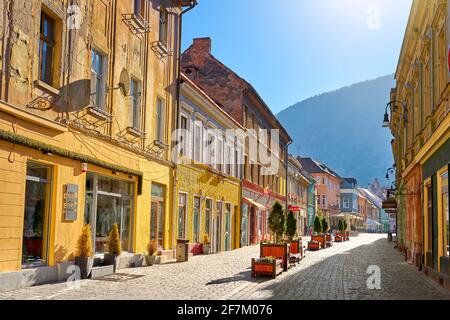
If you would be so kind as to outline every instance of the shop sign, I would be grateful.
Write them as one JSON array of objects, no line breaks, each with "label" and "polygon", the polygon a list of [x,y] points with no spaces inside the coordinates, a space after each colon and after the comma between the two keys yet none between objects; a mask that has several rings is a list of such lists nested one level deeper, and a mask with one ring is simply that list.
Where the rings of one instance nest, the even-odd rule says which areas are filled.
[{"label": "shop sign", "polygon": [[300,212],[300,207],[298,206],[291,206],[293,205],[289,206],[289,210],[295,212]]},{"label": "shop sign", "polygon": [[78,185],[68,184],[64,186],[64,199],[63,204],[64,220],[67,221],[75,221],[77,220],[78,198]]}]

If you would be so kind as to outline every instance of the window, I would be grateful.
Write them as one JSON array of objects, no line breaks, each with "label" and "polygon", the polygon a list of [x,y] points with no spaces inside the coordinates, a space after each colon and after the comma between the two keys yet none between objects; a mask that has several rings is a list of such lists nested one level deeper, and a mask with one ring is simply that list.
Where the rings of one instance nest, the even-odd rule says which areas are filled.
[{"label": "window", "polygon": [[186,209],[187,195],[185,194],[179,194],[179,198],[178,217],[178,239],[185,239],[187,235],[186,234],[186,228],[185,230],[186,224]]},{"label": "window", "polygon": [[27,162],[27,168],[25,198],[25,206],[23,226],[22,264],[42,263],[46,263],[46,252],[48,236],[48,229],[46,226],[49,220],[49,210],[51,203],[50,201],[51,197],[50,193],[51,187],[51,168],[45,165],[33,162]]},{"label": "window", "polygon": [[244,179],[247,180],[249,179],[248,169],[249,169],[248,157],[246,154],[244,157]]},{"label": "window", "polygon": [[188,144],[189,135],[188,134],[188,120],[187,116],[183,115],[181,115],[180,118],[180,128],[183,132],[181,136],[180,137],[180,146],[179,144],[180,149],[179,153],[182,155],[187,156]]},{"label": "window", "polygon": [[156,119],[157,122],[156,127],[156,140],[159,142],[164,143],[165,141],[165,101],[161,98],[157,98]]},{"label": "window", "polygon": [[167,47],[167,37],[168,31],[167,27],[168,23],[168,12],[166,8],[162,7],[161,7],[160,11],[159,28],[159,40],[162,45],[166,47]]},{"label": "window", "polygon": [[223,154],[224,156],[224,144],[223,139],[219,138],[217,141],[217,148],[216,169],[220,171],[223,171],[224,169],[223,162],[224,164],[223,158],[224,160]]},{"label": "window", "polygon": [[441,194],[442,198],[443,230],[444,242],[444,250],[443,254],[446,258],[450,256],[449,247],[450,239],[449,226],[449,187],[448,172],[441,175],[441,181],[442,189]]},{"label": "window", "polygon": [[145,0],[134,0],[134,12],[135,16],[143,20],[145,15]]},{"label": "window", "polygon": [[343,202],[343,207],[344,209],[348,209],[349,207],[349,200],[348,199],[344,199]]},{"label": "window", "polygon": [[196,122],[195,126],[194,127],[194,160],[198,162],[202,162],[202,129],[203,127],[201,122]]},{"label": "window", "polygon": [[130,88],[130,93],[132,101],[130,120],[130,126],[135,129],[140,129],[140,94],[141,96],[140,90],[140,86],[139,82],[133,79],[131,79]]},{"label": "window", "polygon": [[211,232],[210,234],[211,227],[211,216],[212,212],[213,200],[211,199],[206,199],[205,214],[205,228],[204,230],[205,234],[208,234],[211,240]]},{"label": "window", "polygon": [[55,36],[55,20],[45,13],[41,11],[40,39],[39,46],[39,80],[40,80],[53,87],[53,78],[55,50],[56,43]]},{"label": "window", "polygon": [[233,174],[232,173],[233,153],[232,148],[228,143],[225,148],[225,160],[224,164],[225,166],[225,173],[229,175]]},{"label": "window", "polygon": [[105,60],[104,56],[97,51],[92,49],[91,58],[91,102],[95,108],[105,110],[106,78],[104,74],[105,66]]},{"label": "window", "polygon": [[195,243],[199,243],[200,241],[200,216],[201,204],[200,206],[201,201],[200,197],[194,197],[193,219],[193,242]]},{"label": "window", "polygon": [[152,189],[151,193],[152,197],[151,208],[151,232],[150,239],[152,240],[156,239],[158,243],[159,248],[163,248],[164,242],[163,243],[164,231],[164,216],[165,204],[164,200],[165,194],[165,187],[157,184],[152,184]]}]

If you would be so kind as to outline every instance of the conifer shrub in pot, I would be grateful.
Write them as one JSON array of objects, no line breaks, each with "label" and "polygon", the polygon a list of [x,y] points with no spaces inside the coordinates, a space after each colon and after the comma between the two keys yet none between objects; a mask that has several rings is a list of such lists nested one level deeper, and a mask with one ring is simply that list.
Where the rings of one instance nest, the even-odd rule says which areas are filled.
[{"label": "conifer shrub in pot", "polygon": [[94,262],[94,258],[92,242],[92,234],[91,225],[87,224],[83,226],[82,231],[78,240],[77,245],[77,253],[75,259],[75,265],[80,269],[80,275],[81,279],[86,279],[90,276],[93,266]]},{"label": "conifer shrub in pot", "polygon": [[119,265],[121,252],[122,252],[120,237],[119,232],[119,228],[117,224],[114,224],[111,231],[109,235],[108,246],[108,253],[105,253],[104,257],[104,261],[105,265],[112,265],[115,273]]},{"label": "conifer shrub in pot", "polygon": [[318,242],[321,244],[321,248],[325,248],[326,246],[326,242],[325,235],[321,232],[323,232],[322,219],[318,216],[317,215],[314,221],[314,229],[313,227],[314,234],[311,238],[311,241],[314,242]]},{"label": "conifer shrub in pot", "polygon": [[297,221],[293,212],[294,211],[289,211],[286,224],[286,234],[290,242],[291,241],[292,241],[296,235],[297,231]]},{"label": "conifer shrub in pot", "polygon": [[151,266],[154,265],[157,257],[158,251],[158,244],[156,240],[151,240],[147,246],[147,254],[145,257],[146,262],[147,266]]}]

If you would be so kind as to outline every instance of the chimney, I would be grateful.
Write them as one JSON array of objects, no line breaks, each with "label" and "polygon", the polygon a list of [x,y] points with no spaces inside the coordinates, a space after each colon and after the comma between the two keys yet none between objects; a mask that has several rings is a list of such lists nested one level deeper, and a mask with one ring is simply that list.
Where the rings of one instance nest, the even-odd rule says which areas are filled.
[{"label": "chimney", "polygon": [[211,54],[212,43],[211,38],[207,37],[204,38],[196,38],[193,40],[193,44],[195,48],[203,53]]}]

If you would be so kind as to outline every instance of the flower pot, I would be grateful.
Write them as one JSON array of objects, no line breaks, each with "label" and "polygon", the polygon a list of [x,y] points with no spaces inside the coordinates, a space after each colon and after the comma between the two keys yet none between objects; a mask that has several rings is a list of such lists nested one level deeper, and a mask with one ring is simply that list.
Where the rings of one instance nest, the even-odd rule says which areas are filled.
[{"label": "flower pot", "polygon": [[203,254],[205,255],[209,255],[210,253],[211,245],[209,244],[203,244],[202,249]]},{"label": "flower pot", "polygon": [[155,264],[156,258],[158,256],[154,255],[147,255],[146,254],[145,259],[147,266],[151,266]]},{"label": "flower pot", "polygon": [[113,267],[114,273],[116,272],[120,262],[120,256],[112,254],[106,253],[104,255],[104,264],[107,265],[112,265]]},{"label": "flower pot", "polygon": [[145,259],[144,260],[144,256],[140,254],[134,256],[132,261],[132,265],[134,268],[138,268],[142,267],[143,264]]},{"label": "flower pot", "polygon": [[93,267],[94,262],[94,258],[93,257],[87,258],[79,257],[75,257],[75,265],[79,268],[80,272],[80,275],[81,279],[85,279],[89,278],[90,275]]}]

